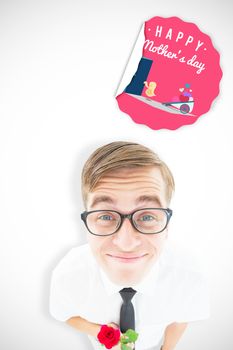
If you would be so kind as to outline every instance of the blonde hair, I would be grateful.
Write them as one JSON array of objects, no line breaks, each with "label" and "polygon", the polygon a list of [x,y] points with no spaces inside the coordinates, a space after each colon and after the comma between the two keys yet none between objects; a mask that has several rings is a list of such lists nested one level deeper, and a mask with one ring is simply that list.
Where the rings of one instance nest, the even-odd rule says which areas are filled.
[{"label": "blonde hair", "polygon": [[100,147],[95,151],[93,152],[84,165],[82,172],[82,192],[84,204],[86,205],[87,197],[88,193],[93,191],[99,180],[109,172],[117,169],[137,167],[154,166],[159,168],[166,185],[167,191],[167,199],[169,204],[175,188],[174,178],[168,166],[161,160],[157,154],[145,146],[135,143],[120,141],[116,141]]}]

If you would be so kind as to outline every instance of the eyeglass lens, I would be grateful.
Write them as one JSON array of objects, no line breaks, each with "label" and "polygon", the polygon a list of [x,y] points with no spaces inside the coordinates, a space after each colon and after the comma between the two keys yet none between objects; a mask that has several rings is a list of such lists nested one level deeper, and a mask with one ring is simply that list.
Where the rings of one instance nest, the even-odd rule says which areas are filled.
[{"label": "eyeglass lens", "polygon": [[[166,227],[168,218],[165,210],[159,209],[143,209],[135,212],[132,217],[133,223],[136,229],[143,233],[156,233],[162,231]],[[118,229],[121,224],[121,217],[119,213],[113,211],[109,211],[100,211],[92,212],[87,215],[86,222],[89,229],[92,233],[99,235],[108,235],[114,233]]]}]

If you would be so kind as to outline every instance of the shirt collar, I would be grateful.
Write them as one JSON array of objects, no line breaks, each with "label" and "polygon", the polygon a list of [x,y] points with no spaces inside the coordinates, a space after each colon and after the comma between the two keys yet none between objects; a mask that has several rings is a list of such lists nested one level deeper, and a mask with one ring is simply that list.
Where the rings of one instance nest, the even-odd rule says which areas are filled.
[{"label": "shirt collar", "polygon": [[104,288],[106,291],[108,295],[112,295],[118,293],[122,288],[131,287],[137,291],[137,293],[142,293],[140,294],[151,296],[153,295],[156,288],[156,283],[158,278],[159,270],[159,261],[156,261],[155,263],[142,281],[135,285],[134,286],[118,285],[112,282],[108,277],[105,272],[101,269],[100,270],[100,275]]}]

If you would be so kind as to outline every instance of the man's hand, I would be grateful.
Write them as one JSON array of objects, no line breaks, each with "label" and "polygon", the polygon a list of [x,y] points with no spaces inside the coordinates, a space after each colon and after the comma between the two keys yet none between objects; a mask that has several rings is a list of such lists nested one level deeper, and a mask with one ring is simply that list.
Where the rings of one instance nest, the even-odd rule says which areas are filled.
[{"label": "man's hand", "polygon": [[110,324],[106,324],[110,327],[113,327],[115,329],[120,329],[120,328],[117,324],[113,323],[108,323]]},{"label": "man's hand", "polygon": [[[110,323],[109,325],[108,323],[108,326],[113,327],[115,329],[119,329],[119,326],[118,325],[114,323]],[[111,349],[116,350],[121,350],[121,344],[119,344],[115,346]],[[127,343],[127,346],[132,349],[134,349],[134,343]],[[122,333],[121,334],[122,336]]]},{"label": "man's hand", "polygon": [[[70,326],[71,326],[82,332],[92,336],[96,338],[100,330],[101,326],[100,324],[96,324],[88,321],[80,317],[73,317],[66,321]],[[119,329],[119,327],[117,324],[113,323],[109,323],[108,325],[109,327],[113,327],[115,329]],[[112,349],[115,350],[121,350],[121,345],[119,342],[119,344],[113,347]],[[134,343],[128,343],[127,346],[131,347],[131,349],[134,349]]]},{"label": "man's hand", "polygon": [[[119,344],[113,347],[111,348],[114,350],[121,350],[121,344]],[[134,343],[128,343],[127,346],[132,349],[134,349]]]},{"label": "man's hand", "polygon": [[121,344],[119,344],[113,347],[112,346],[112,350],[121,350]]}]

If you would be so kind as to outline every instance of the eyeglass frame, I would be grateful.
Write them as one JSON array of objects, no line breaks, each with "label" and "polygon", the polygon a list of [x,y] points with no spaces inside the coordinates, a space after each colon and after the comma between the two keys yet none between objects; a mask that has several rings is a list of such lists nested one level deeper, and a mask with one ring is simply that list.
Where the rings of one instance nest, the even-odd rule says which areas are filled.
[{"label": "eyeglass frame", "polygon": [[[157,234],[163,232],[167,227],[173,213],[172,209],[168,208],[140,208],[128,214],[123,214],[115,210],[103,209],[99,210],[85,211],[81,213],[81,219],[84,223],[87,229],[92,235],[105,237],[108,236],[115,234],[121,227],[123,223],[124,219],[128,218],[133,228],[140,233],[146,235]],[[167,221],[165,227],[161,230],[157,232],[153,233],[146,233],[142,232],[138,229],[134,223],[133,219],[133,215],[137,212],[143,210],[150,210],[153,209],[160,210],[166,213]],[[95,212],[105,212],[107,211],[116,213],[120,216],[121,222],[120,220],[120,224],[114,232],[109,234],[105,234],[105,235],[93,233],[89,228],[87,224],[87,216],[92,213]]]}]

